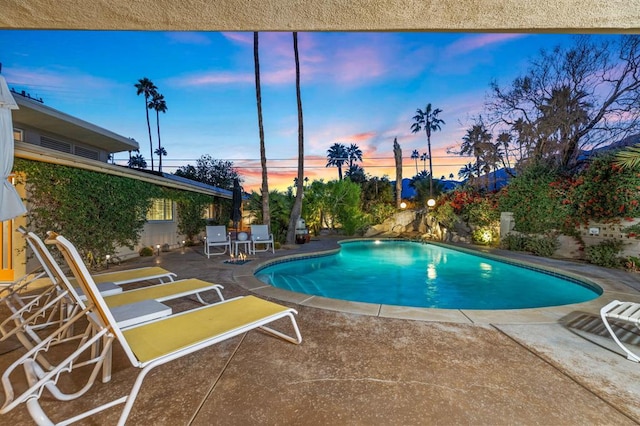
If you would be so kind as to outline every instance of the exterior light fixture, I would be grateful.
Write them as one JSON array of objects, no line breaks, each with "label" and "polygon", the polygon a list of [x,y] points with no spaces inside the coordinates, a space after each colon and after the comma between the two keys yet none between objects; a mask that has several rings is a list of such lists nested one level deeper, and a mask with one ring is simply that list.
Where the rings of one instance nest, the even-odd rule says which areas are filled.
[{"label": "exterior light fixture", "polygon": [[430,207],[431,207],[435,206],[436,202],[435,199],[431,198],[427,201],[427,206]]},{"label": "exterior light fixture", "polygon": [[160,254],[160,246],[161,248],[160,244],[157,244],[156,246],[157,252],[157,256],[161,255]]},{"label": "exterior light fixture", "polygon": [[109,266],[111,255],[107,254],[106,257],[106,267],[108,270]]},{"label": "exterior light fixture", "polygon": [[401,202],[400,207],[401,209],[405,209],[407,206],[408,205],[404,202]]}]

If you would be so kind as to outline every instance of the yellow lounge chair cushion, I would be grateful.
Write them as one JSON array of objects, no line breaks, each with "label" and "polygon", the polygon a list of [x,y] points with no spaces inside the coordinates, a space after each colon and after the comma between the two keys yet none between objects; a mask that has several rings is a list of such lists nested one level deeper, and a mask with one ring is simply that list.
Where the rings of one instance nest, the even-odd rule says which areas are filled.
[{"label": "yellow lounge chair cushion", "polygon": [[186,279],[167,283],[154,285],[124,292],[109,296],[105,296],[104,300],[110,308],[151,299],[159,301],[181,297],[213,289],[220,286],[198,279]]},{"label": "yellow lounge chair cushion", "polygon": [[[105,273],[93,275],[91,276],[96,284],[106,282],[123,283],[157,279],[157,278],[174,276],[176,275],[160,267],[144,267],[141,268],[119,271]],[[74,279],[69,279],[73,286],[77,285]]]},{"label": "yellow lounge chair cushion", "polygon": [[161,319],[155,322],[144,324],[122,331],[129,346],[139,361],[144,363],[227,333],[244,328],[266,318],[289,311],[287,307],[251,296],[248,296],[203,308],[196,311],[190,311]]}]

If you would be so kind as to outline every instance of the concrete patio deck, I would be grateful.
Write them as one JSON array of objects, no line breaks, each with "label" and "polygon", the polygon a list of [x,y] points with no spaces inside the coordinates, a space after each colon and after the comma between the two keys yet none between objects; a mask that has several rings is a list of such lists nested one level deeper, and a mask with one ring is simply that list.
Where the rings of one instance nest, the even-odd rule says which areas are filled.
[{"label": "concrete patio deck", "polygon": [[[494,251],[509,257],[582,275],[604,287],[605,294],[591,302],[553,308],[501,311],[414,309],[338,301],[286,292],[263,284],[253,277],[253,270],[266,259],[307,252],[336,249],[338,239],[327,237],[299,246],[260,254],[243,266],[223,264],[223,257],[205,258],[200,246],[127,262],[122,268],[158,265],[177,273],[179,278],[194,277],[225,285],[225,298],[253,293],[296,308],[303,341],[298,347],[255,330],[155,369],[146,379],[129,420],[130,425],[303,425],[536,424],[640,424],[640,365],[627,360],[603,328],[597,311],[612,298],[640,301],[638,275],[572,262],[538,258],[519,253]],[[116,344],[112,381],[107,384],[96,383],[88,394],[76,401],[61,403],[45,396],[43,405],[55,421],[128,392],[137,374]],[[0,417],[2,424],[32,424],[24,406]],[[115,425],[121,409],[114,408],[91,418],[82,424]],[[22,353],[19,348],[0,356],[1,371]],[[172,303],[175,311],[197,306],[194,299],[185,299]],[[634,331],[625,340],[637,343],[640,339]]]}]

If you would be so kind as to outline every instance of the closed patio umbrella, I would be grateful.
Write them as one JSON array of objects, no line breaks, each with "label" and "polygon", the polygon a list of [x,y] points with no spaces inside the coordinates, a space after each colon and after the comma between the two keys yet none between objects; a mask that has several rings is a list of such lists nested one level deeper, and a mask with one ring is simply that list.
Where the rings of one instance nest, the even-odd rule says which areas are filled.
[{"label": "closed patio umbrella", "polygon": [[232,195],[232,206],[231,217],[237,236],[238,229],[238,225],[242,218],[241,210],[242,200],[242,190],[239,183],[239,181],[236,177],[234,180],[234,185]]},{"label": "closed patio umbrella", "polygon": [[12,170],[14,157],[14,144],[12,118],[11,109],[19,109],[10,91],[4,78],[0,73],[0,178],[0,222],[8,220],[26,213],[26,209],[19,196],[14,186],[9,182],[8,178]]}]

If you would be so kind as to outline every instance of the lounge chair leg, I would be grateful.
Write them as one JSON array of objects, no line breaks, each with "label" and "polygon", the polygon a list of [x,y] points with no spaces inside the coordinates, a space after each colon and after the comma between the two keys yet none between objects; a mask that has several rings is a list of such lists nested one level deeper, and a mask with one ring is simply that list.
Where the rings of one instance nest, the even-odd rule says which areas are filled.
[{"label": "lounge chair leg", "polygon": [[604,307],[601,313],[601,317],[606,328],[615,342],[626,354],[627,359],[636,363],[640,362],[640,358],[628,349],[627,349],[625,345],[620,341],[610,325],[607,319]]}]

